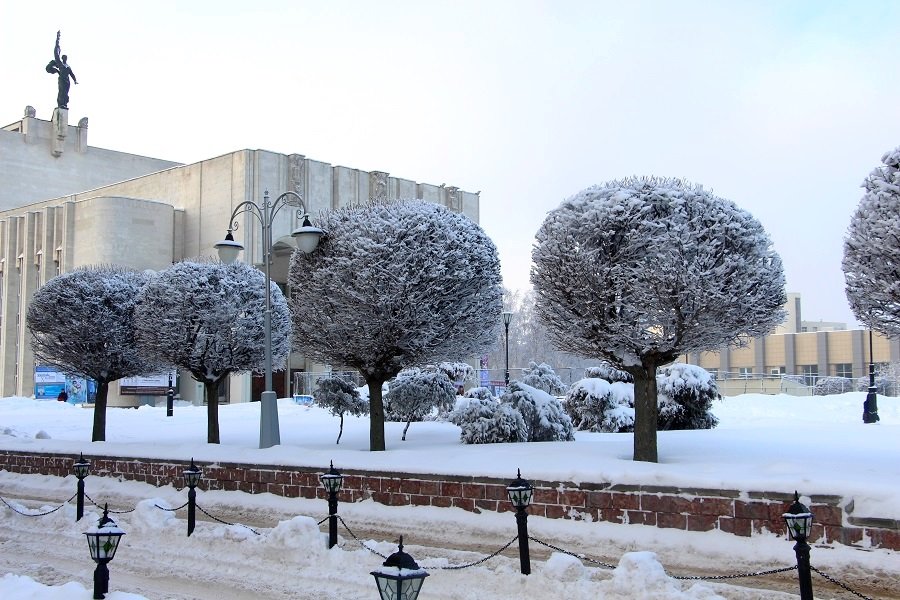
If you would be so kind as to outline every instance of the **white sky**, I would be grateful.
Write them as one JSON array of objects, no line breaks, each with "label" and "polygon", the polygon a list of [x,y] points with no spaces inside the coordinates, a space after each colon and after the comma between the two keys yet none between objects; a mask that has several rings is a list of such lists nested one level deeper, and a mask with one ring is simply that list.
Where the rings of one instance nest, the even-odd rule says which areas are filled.
[{"label": "white sky", "polygon": [[481,224],[499,247],[506,286],[518,289],[528,285],[531,245],[545,214],[583,187],[636,174],[682,177],[704,185],[753,213],[765,225],[785,263],[788,291],[802,293],[804,319],[855,321],[846,303],[841,267],[842,237],[862,193],[859,185],[884,152],[900,144],[896,109],[900,88],[893,64],[900,48],[900,4],[887,1],[815,2],[656,2],[398,1],[339,1],[155,2],[4,2],[0,8],[0,122],[16,121],[29,103],[47,120],[55,106],[56,78],[46,73],[57,29],[62,29],[62,47],[80,83],[71,90],[70,123],[88,116],[91,145],[189,163],[247,147],[302,154],[326,162],[481,192]]}]

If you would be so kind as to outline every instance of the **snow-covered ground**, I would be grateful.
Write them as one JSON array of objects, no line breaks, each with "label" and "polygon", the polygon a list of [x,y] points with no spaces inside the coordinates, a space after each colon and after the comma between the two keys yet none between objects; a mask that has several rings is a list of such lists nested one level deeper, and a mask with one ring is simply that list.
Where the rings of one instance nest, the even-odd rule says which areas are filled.
[{"label": "snow-covered ground", "polygon": [[[205,408],[177,405],[174,417],[167,418],[163,407],[108,410],[107,442],[89,443],[93,411],[52,401],[39,402],[21,398],[0,399],[0,448],[209,461],[264,462],[325,468],[332,459],[337,468],[482,475],[512,479],[520,467],[524,478],[729,488],[747,491],[798,491],[802,494],[839,494],[854,498],[854,515],[899,519],[900,443],[900,401],[879,396],[880,424],[863,425],[861,416],[864,393],[825,397],[743,395],[726,399],[713,407],[721,425],[712,431],[660,432],[660,464],[631,462],[631,434],[576,433],[576,442],[466,446],[458,443],[459,428],[445,423],[412,423],[406,442],[399,441],[403,424],[387,424],[387,452],[368,453],[368,420],[348,417],[340,445],[334,445],[339,420],[318,409],[279,400],[282,446],[258,450],[258,403],[220,407],[222,445],[206,445]],[[795,574],[722,583],[675,581],[664,572],[687,574],[730,573],[792,566],[791,543],[774,534],[742,539],[719,532],[694,533],[640,526],[530,518],[530,534],[549,542],[620,566],[611,572],[534,546],[533,575],[520,576],[514,548],[471,569],[443,570],[438,567],[471,562],[502,546],[516,534],[511,515],[422,507],[390,507],[366,502],[339,506],[343,519],[383,555],[396,550],[396,535],[405,534],[406,549],[430,572],[421,599],[563,598],[787,598],[796,593]],[[139,505],[135,512],[113,516],[127,534],[111,567],[111,600],[190,598],[377,598],[370,572],[383,562],[344,532],[340,547],[328,551],[316,523],[328,512],[324,502],[231,492],[198,492],[198,504],[226,520],[252,524],[260,536],[244,528],[202,520],[191,538],[185,536],[184,514],[161,511],[155,505],[178,507],[185,501],[181,490],[89,477],[88,494],[121,507]],[[0,574],[0,598],[89,599],[93,569],[82,534],[99,515],[74,523],[74,504],[50,515],[29,518],[0,506]],[[900,554],[884,550],[865,551],[836,545],[813,548],[812,565],[850,584],[866,582],[865,592],[877,598],[900,597]],[[20,476],[1,471],[0,494],[21,510],[56,507],[74,492],[74,477]],[[817,577],[813,580],[817,598],[849,597]]]}]

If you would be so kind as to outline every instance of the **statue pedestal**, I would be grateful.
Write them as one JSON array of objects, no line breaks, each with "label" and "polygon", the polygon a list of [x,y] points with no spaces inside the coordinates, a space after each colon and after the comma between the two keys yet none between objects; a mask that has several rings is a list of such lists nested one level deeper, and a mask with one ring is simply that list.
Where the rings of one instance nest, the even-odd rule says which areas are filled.
[{"label": "statue pedestal", "polygon": [[68,129],[68,109],[55,108],[53,112],[52,121],[53,128],[52,145],[52,156],[57,157],[62,155],[64,150],[66,137]]}]

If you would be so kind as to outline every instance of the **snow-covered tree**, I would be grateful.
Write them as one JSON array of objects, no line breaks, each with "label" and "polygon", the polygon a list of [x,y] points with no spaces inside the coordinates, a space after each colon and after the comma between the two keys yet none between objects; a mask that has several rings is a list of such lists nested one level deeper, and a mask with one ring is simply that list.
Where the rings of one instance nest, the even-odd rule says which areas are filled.
[{"label": "snow-covered tree", "polygon": [[865,326],[889,336],[897,336],[900,332],[900,277],[896,266],[900,263],[900,147],[882,155],[882,166],[876,167],[863,182],[865,192],[852,218],[844,243],[844,254],[842,264],[846,286],[846,295],[854,315]]},{"label": "snow-covered tree", "polygon": [[445,361],[437,364],[435,369],[444,373],[447,377],[456,387],[460,387],[466,382],[474,379],[475,373],[475,369],[467,363],[463,362],[455,362]]},{"label": "snow-covered tree", "polygon": [[349,414],[355,416],[360,416],[368,414],[368,403],[362,399],[355,385],[340,377],[322,377],[317,380],[317,387],[313,392],[313,400],[319,406],[326,409],[333,415],[339,417],[340,421],[339,433],[336,441],[338,445],[343,432],[344,414]]},{"label": "snow-covered tree", "polygon": [[560,395],[566,393],[566,386],[555,372],[551,366],[545,363],[539,365],[534,362],[530,362],[528,368],[524,369],[521,382],[525,384],[553,395]]},{"label": "snow-covered tree", "polygon": [[611,383],[620,382],[629,383],[633,383],[633,377],[628,373],[619,369],[615,368],[612,364],[607,361],[601,361],[599,365],[585,368],[585,378],[599,378]]},{"label": "snow-covered tree", "polygon": [[147,359],[140,354],[135,340],[133,317],[136,296],[148,279],[147,275],[111,265],[80,268],[52,278],[34,294],[26,315],[26,324],[31,336],[32,347],[36,361],[59,367],[64,372],[95,380],[97,385],[93,422],[92,441],[105,441],[106,413],[109,384],[119,378],[153,374],[165,368],[165,364]]},{"label": "snow-covered tree", "polygon": [[[846,377],[828,376],[818,378],[815,384],[813,394],[819,396],[839,394],[856,391],[857,384],[854,379]],[[868,378],[866,378],[866,387],[868,387]]]},{"label": "snow-covered tree", "polygon": [[659,414],[658,424],[661,430],[713,429],[718,423],[718,418],[711,413],[712,402],[721,398],[715,381],[709,372],[699,366],[680,363],[676,363],[662,368],[657,375]]},{"label": "snow-covered tree", "polygon": [[370,450],[384,450],[384,410],[381,386],[404,368],[425,365],[452,356],[477,356],[495,344],[501,323],[501,292],[499,263],[494,245],[484,232],[468,218],[437,204],[414,200],[396,200],[346,208],[324,214],[320,225],[329,232],[314,253],[294,253],[290,271],[291,296],[296,344],[309,358],[358,369],[370,389]]},{"label": "snow-covered tree", "polygon": [[759,221],[733,203],[683,180],[643,177],[610,182],[581,191],[549,214],[536,235],[531,280],[537,294],[537,310],[555,344],[579,355],[607,360],[633,376],[635,388],[634,460],[655,462],[658,458],[656,369],[685,353],[716,350],[728,345],[743,345],[749,338],[765,335],[783,321],[784,279],[781,261]]},{"label": "snow-covered tree", "polygon": [[472,397],[462,402],[450,415],[450,421],[459,426],[461,430],[460,438],[463,443],[474,444],[520,442],[527,442],[527,428],[520,412],[511,403],[501,403],[493,399],[476,398]]},{"label": "snow-covered tree", "polygon": [[560,401],[546,392],[527,385],[516,380],[511,382],[501,397],[501,402],[509,404],[518,410],[524,421],[527,441],[531,442],[550,441],[574,441],[574,431],[571,420],[562,407]]},{"label": "snow-covered tree", "polygon": [[[251,371],[262,372],[265,359],[264,330],[265,276],[261,271],[245,263],[224,264],[217,262],[186,262],[177,263],[153,276],[138,297],[135,312],[138,341],[148,356],[174,364],[190,372],[196,381],[203,383],[208,410],[208,443],[219,443],[218,400],[220,383],[232,374]],[[273,370],[282,368],[290,352],[291,323],[287,302],[274,281],[271,285],[271,334]]]},{"label": "snow-covered tree", "polygon": [[616,433],[633,431],[634,419],[633,396],[633,384],[619,381],[612,383],[602,378],[588,377],[574,383],[569,389],[565,398],[564,409],[571,419],[576,430]]},{"label": "snow-covered tree", "polygon": [[406,435],[412,421],[420,421],[436,408],[449,412],[453,405],[456,389],[444,373],[437,371],[427,371],[416,368],[402,370],[391,383],[385,404],[385,420],[407,421],[402,436],[402,441],[406,440]]},{"label": "snow-covered tree", "polygon": [[465,395],[466,398],[472,398],[486,400],[497,400],[494,396],[490,388],[484,387],[473,387],[466,392]]}]

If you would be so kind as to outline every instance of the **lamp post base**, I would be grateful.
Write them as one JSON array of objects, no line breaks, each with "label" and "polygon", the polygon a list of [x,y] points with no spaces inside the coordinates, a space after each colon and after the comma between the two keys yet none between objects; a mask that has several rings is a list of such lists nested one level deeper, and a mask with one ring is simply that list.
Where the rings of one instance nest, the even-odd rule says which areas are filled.
[{"label": "lamp post base", "polygon": [[268,448],[276,445],[280,445],[280,434],[277,405],[277,394],[273,391],[264,391],[261,395],[260,440],[259,448]]}]

